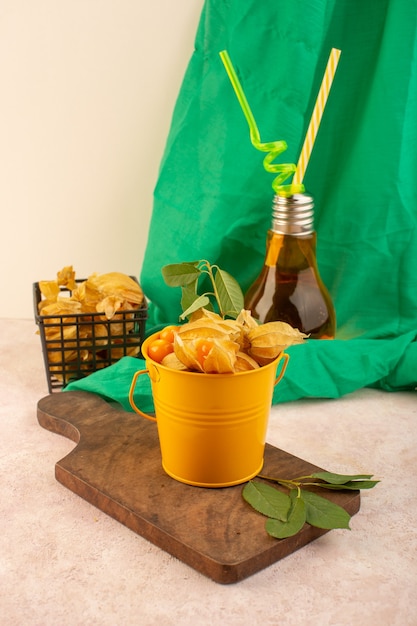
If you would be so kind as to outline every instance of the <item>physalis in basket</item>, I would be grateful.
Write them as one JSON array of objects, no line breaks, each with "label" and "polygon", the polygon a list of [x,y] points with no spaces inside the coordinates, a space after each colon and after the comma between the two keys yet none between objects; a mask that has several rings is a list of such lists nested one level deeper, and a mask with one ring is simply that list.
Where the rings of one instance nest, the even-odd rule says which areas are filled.
[{"label": "physalis in basket", "polygon": [[[39,288],[43,297],[38,306],[38,312],[43,315],[60,315],[84,313],[103,313],[107,319],[111,319],[118,311],[128,311],[137,308],[142,305],[144,297],[142,289],[137,282],[127,275],[117,272],[102,274],[93,273],[87,280],[80,282],[76,281],[75,273],[72,266],[66,266],[58,272],[56,280],[39,282]],[[62,288],[70,292],[69,296],[62,293]]]},{"label": "physalis in basket", "polygon": [[202,308],[191,314],[190,321],[180,326],[168,326],[155,337],[148,347],[148,356],[155,361],[174,369],[208,373],[234,373],[256,369],[271,362],[278,357],[281,352],[292,345],[302,343],[307,336],[284,322],[271,322],[259,325],[247,310],[242,310],[236,319],[224,319],[217,313]]},{"label": "physalis in basket", "polygon": [[113,361],[125,355],[137,356],[140,351],[135,323],[135,312],[143,305],[144,297],[142,289],[134,279],[122,273],[114,272],[99,275],[95,272],[85,280],[77,281],[72,266],[67,266],[58,272],[56,280],[38,282],[42,298],[38,305],[38,313],[46,319],[43,327],[48,348],[47,355],[51,371],[58,380],[63,380],[63,370],[69,375],[80,370],[89,372],[109,364],[109,357]]}]

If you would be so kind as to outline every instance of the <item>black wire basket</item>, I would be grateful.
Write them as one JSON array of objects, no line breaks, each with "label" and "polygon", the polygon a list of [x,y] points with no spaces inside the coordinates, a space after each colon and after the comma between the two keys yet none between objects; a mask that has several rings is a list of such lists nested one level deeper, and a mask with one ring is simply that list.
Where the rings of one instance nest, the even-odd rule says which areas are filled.
[{"label": "black wire basket", "polygon": [[[42,299],[42,294],[38,283],[33,283],[33,293],[35,320],[39,328],[49,393],[59,391],[71,381],[78,380],[115,363],[124,356],[141,357],[141,346],[144,340],[147,315],[147,304],[145,298],[140,308],[126,311],[117,311],[110,320],[102,313],[85,313],[58,315],[39,315],[39,304]],[[71,291],[61,287],[62,295],[71,295]],[[76,283],[85,282],[80,279]]]}]

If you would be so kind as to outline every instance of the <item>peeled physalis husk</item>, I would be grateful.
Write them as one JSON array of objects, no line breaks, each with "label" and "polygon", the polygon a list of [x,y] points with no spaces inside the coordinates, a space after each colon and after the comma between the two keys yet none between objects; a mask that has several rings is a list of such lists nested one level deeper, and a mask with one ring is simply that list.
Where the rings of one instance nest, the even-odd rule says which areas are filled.
[{"label": "peeled physalis husk", "polygon": [[38,308],[38,312],[41,313],[44,308],[50,304],[56,302],[60,292],[59,284],[55,281],[39,281],[39,287],[44,299],[39,302]]},{"label": "peeled physalis husk", "polygon": [[236,356],[235,372],[248,371],[260,368],[260,366],[254,359],[247,354],[243,352],[238,352]]},{"label": "peeled physalis husk", "polygon": [[239,345],[226,337],[216,337],[205,334],[199,337],[189,338],[184,339],[181,332],[177,332],[174,338],[174,352],[176,356],[189,370],[207,373],[233,373],[235,369],[236,355],[239,349]]},{"label": "peeled physalis husk", "polygon": [[214,340],[212,347],[203,361],[203,371],[207,373],[231,373],[235,372],[236,356],[239,349],[239,344],[230,340],[223,339],[219,340]]},{"label": "peeled physalis husk", "polygon": [[183,363],[186,369],[194,371],[203,371],[203,370],[197,358],[197,349],[195,344],[197,340],[195,338],[189,339],[184,341],[178,332],[174,337],[174,353],[178,360]]},{"label": "peeled physalis husk", "polygon": [[220,322],[224,321],[222,317],[218,314],[203,307],[201,307],[191,314],[190,321],[186,324],[192,323],[198,320],[212,320]]},{"label": "peeled physalis husk", "polygon": [[60,270],[57,274],[57,281],[58,285],[66,288],[72,292],[76,287],[75,272],[72,266],[66,266]]},{"label": "peeled physalis husk", "polygon": [[188,370],[187,369],[187,368],[178,358],[174,352],[172,352],[165,356],[161,362],[161,364],[172,369],[184,371]]},{"label": "peeled physalis husk", "polygon": [[118,272],[111,272],[104,274],[92,274],[87,280],[88,285],[99,292],[101,296],[100,300],[102,300],[107,296],[117,296],[122,302],[139,305],[143,302],[143,293],[141,287],[128,275]]},{"label": "peeled physalis husk", "polygon": [[248,354],[254,358],[260,365],[265,365],[271,362],[278,357],[281,352],[292,345],[302,343],[308,336],[284,322],[268,322],[250,330],[247,336],[250,343]]},{"label": "peeled physalis husk", "polygon": [[237,318],[236,317],[236,322],[243,327],[245,331],[249,332],[250,330],[258,327],[259,325],[257,321],[253,318],[249,310],[242,309]]},{"label": "peeled physalis husk", "polygon": [[229,338],[229,332],[219,324],[204,320],[199,320],[194,322],[190,322],[186,324],[178,330],[178,333],[184,341],[195,339],[216,338]]},{"label": "peeled physalis husk", "polygon": [[234,320],[225,320],[216,314],[208,311],[209,315],[201,315],[197,317],[192,317],[191,321],[182,326],[178,332],[184,340],[194,338],[228,338],[241,344],[243,336],[243,328]]}]

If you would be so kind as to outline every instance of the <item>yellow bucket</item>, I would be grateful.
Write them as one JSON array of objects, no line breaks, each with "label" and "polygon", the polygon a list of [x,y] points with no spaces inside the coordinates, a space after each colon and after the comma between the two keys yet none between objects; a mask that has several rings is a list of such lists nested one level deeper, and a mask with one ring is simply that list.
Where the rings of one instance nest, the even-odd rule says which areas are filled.
[{"label": "yellow bucket", "polygon": [[[159,336],[156,332],[141,345],[147,368],[136,372],[132,380],[129,396],[131,406],[140,415],[157,423],[163,469],[170,476],[180,482],[201,487],[224,487],[244,483],[258,474],[262,469],[267,428],[274,386],[283,378],[289,357],[286,353],[282,353],[271,363],[258,369],[232,374],[207,374],[176,370],[164,366],[152,360],[147,353],[148,345]],[[156,418],[136,407],[133,397],[137,378],[146,373],[150,377]],[[283,362],[280,373],[276,377],[277,365],[282,358]]]}]

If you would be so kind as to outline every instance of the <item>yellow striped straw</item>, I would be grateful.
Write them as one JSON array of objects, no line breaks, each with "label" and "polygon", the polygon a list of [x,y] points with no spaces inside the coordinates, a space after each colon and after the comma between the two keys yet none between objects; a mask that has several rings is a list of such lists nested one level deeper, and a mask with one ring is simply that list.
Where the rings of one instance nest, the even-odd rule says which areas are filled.
[{"label": "yellow striped straw", "polygon": [[310,122],[301,152],[293,180],[293,184],[302,184],[319,127],[338,64],[341,51],[332,47],[329,57],[325,72]]}]

